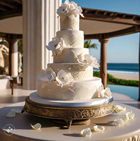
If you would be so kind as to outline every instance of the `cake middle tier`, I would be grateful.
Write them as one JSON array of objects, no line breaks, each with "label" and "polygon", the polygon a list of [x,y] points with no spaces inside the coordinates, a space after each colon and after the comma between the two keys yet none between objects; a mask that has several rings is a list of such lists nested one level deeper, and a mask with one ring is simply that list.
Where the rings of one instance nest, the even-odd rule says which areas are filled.
[{"label": "cake middle tier", "polygon": [[65,42],[66,47],[79,48],[83,48],[84,44],[84,32],[83,31],[75,30],[61,30],[63,31],[58,31],[57,33],[57,37],[62,38]]},{"label": "cake middle tier", "polygon": [[77,56],[81,54],[89,54],[89,49],[83,48],[64,48],[61,54],[55,55],[53,58],[53,62],[56,63],[78,63]]},{"label": "cake middle tier", "polygon": [[90,66],[85,65],[81,65],[78,63],[50,63],[49,62],[48,67],[52,68],[55,73],[57,74],[60,70],[63,70],[69,73],[71,73],[71,74],[73,77],[75,81],[82,80],[87,80],[92,78],[93,76],[93,68]]}]

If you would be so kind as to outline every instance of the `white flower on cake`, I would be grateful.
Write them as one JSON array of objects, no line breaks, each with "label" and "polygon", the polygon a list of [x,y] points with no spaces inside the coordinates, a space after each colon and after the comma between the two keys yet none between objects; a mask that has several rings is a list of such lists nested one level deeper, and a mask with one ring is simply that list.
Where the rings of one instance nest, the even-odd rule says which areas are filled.
[{"label": "white flower on cake", "polygon": [[108,88],[101,90],[101,91],[99,95],[99,97],[103,97],[102,98],[104,97],[108,99],[112,98],[112,94],[110,90],[110,88]]},{"label": "white flower on cake", "polygon": [[71,73],[68,73],[63,70],[60,70],[57,74],[56,80],[59,86],[60,85],[62,88],[65,84],[66,85],[73,81],[73,77],[72,77]]},{"label": "white flower on cake", "polygon": [[78,54],[77,59],[78,63],[83,64],[85,64],[95,68],[99,68],[99,64],[96,59],[97,58],[92,57],[88,54],[83,54],[83,53],[79,55]]},{"label": "white flower on cake", "polygon": [[37,83],[41,83],[42,88],[43,88],[49,84],[53,81],[55,80],[56,76],[55,72],[50,68],[47,68],[46,72],[45,70],[42,70],[40,74],[38,75],[36,81],[37,79]]},{"label": "white flower on cake", "polygon": [[53,55],[54,57],[54,55],[58,55],[61,54],[61,53],[66,46],[64,40],[63,39],[58,37],[54,37],[53,39],[52,37],[52,41],[50,41],[48,46],[46,46],[47,49],[52,51]]},{"label": "white flower on cake", "polygon": [[57,13],[59,16],[63,14],[64,15],[69,14],[67,13],[74,14],[78,14],[82,16],[83,17],[84,17],[82,13],[82,9],[79,5],[79,8],[75,2],[69,2],[69,0],[66,0],[59,8],[57,11]]}]

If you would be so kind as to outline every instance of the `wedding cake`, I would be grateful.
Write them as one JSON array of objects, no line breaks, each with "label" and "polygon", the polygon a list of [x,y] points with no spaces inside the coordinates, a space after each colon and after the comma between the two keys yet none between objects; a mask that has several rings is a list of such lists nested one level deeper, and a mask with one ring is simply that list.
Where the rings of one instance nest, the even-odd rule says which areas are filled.
[{"label": "wedding cake", "polygon": [[49,63],[46,70],[42,70],[38,76],[37,77],[37,95],[42,98],[56,100],[88,100],[93,98],[102,97],[110,98],[111,97],[111,93],[109,89],[107,88],[104,90],[101,83],[101,79],[96,77],[93,77],[93,67],[98,69],[99,65],[96,59],[96,58],[90,56],[89,54],[89,50],[85,48],[84,47],[84,32],[79,30],[79,16],[83,16],[81,7],[78,7],[76,3],[66,0],[65,3],[62,4],[57,11],[58,15],[60,19],[60,28],[61,30],[56,33],[56,37],[53,38],[46,47],[47,47],[48,50],[52,51],[53,59],[53,63]]}]

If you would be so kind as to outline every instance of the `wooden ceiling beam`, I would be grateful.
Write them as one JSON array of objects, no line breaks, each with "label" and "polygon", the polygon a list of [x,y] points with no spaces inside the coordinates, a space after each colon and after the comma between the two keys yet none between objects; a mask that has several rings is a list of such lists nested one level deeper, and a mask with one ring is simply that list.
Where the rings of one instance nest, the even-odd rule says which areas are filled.
[{"label": "wooden ceiling beam", "polygon": [[87,39],[96,39],[105,38],[109,38],[121,36],[135,33],[140,32],[140,26],[135,26],[125,29],[113,32],[107,33],[97,34],[87,35],[86,34],[84,38]]},{"label": "wooden ceiling beam", "polygon": [[7,10],[1,6],[0,5],[0,10],[5,11]]},{"label": "wooden ceiling beam", "polygon": [[[116,23],[130,25],[134,26],[132,25],[139,25],[140,23],[139,15],[138,18],[136,16],[135,20],[132,18],[128,18],[124,17],[124,19],[121,15],[121,17],[116,15],[116,13],[113,15],[113,12],[112,14],[113,16],[105,15],[97,14],[93,13],[89,11],[88,13],[83,13],[84,17],[85,18],[80,17],[81,19],[86,20],[92,20],[99,21]],[[109,12],[108,14],[110,14]]]},{"label": "wooden ceiling beam", "polygon": [[8,3],[1,0],[0,0],[0,4],[3,5],[4,5],[11,8],[17,8],[15,5],[9,4]]},{"label": "wooden ceiling beam", "polygon": [[13,0],[16,1],[18,3],[22,4],[22,0]]},{"label": "wooden ceiling beam", "polygon": [[0,20],[13,17],[17,16],[21,16],[22,14],[22,6],[21,8],[9,10],[8,11],[0,12]]}]

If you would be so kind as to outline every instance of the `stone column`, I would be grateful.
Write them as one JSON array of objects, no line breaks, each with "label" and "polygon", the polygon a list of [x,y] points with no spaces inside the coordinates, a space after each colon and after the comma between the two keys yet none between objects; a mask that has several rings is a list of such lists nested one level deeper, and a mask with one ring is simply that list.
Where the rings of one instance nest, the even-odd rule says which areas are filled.
[{"label": "stone column", "polygon": [[46,69],[48,63],[52,62],[52,56],[51,52],[47,50],[45,46],[46,46],[51,39],[56,35],[56,33],[59,29],[59,18],[57,18],[57,14],[56,12],[61,3],[61,0],[23,0],[23,88],[25,89],[32,90],[36,89],[36,76],[40,73],[41,69]]},{"label": "stone column", "polygon": [[100,44],[101,42],[101,46],[100,61],[100,78],[102,79],[102,83],[104,86],[105,89],[107,85],[107,43],[109,39],[99,39]]},{"label": "stone column", "polygon": [[18,43],[16,39],[7,39],[7,40],[9,44],[9,75],[12,76],[18,76]]}]

